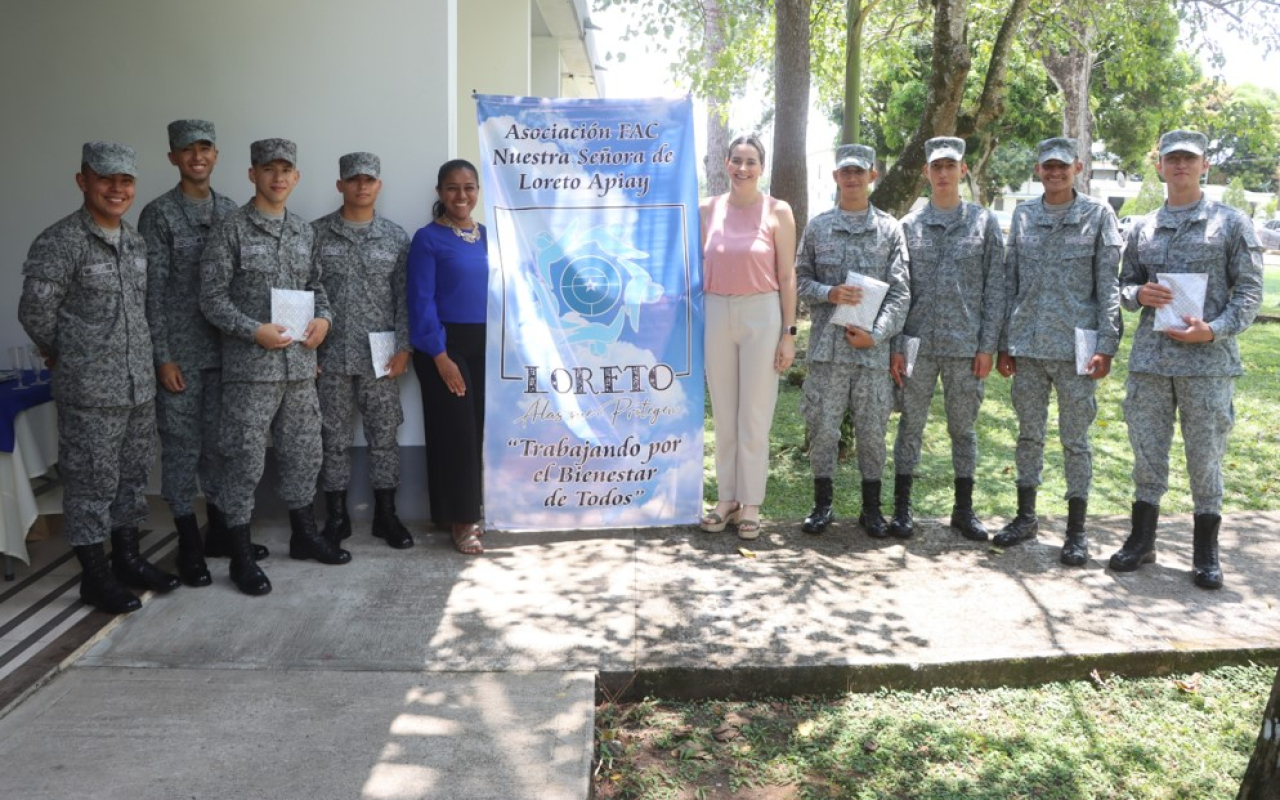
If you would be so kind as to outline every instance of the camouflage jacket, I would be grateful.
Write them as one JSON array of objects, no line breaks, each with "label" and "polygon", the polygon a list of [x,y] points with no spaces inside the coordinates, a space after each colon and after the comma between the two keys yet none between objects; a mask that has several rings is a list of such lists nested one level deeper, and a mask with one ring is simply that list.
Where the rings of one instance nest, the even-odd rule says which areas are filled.
[{"label": "camouflage jacket", "polygon": [[145,312],[147,273],[145,242],[136,230],[121,220],[119,245],[110,244],[87,211],[82,208],[43,231],[32,244],[23,268],[24,281],[18,316],[25,331],[46,356],[57,358],[52,381],[53,396],[60,402],[89,407],[124,407],[145,403],[155,396],[155,382],[151,340]]},{"label": "camouflage jacket", "polygon": [[[808,222],[799,247],[796,270],[798,293],[810,306],[812,327],[810,332],[808,357],[811,361],[845,363],[874,368],[888,368],[891,338],[901,330],[910,302],[908,252],[900,223],[887,213],[870,206],[867,215],[850,215],[834,207]],[[847,272],[852,270],[890,285],[871,332],[876,346],[865,350],[853,349],[845,340],[843,329],[829,324],[836,307],[827,298],[831,288],[845,283]]]},{"label": "camouflage jacket", "polygon": [[331,319],[328,301],[321,280],[319,262],[313,260],[314,235],[310,225],[290,211],[280,221],[270,220],[260,214],[251,201],[225,217],[211,235],[202,254],[200,307],[207,319],[222,332],[222,379],[228,382],[243,381],[266,382],[315,379],[317,354],[297,341],[280,350],[264,350],[253,340],[257,328],[271,319],[272,289],[313,290],[316,318]]},{"label": "camouflage jacket", "polygon": [[394,331],[397,351],[410,351],[406,288],[406,260],[409,244],[408,235],[400,226],[377,215],[368,229],[357,231],[344,223],[338,210],[313,222],[316,257],[319,261],[334,319],[333,326],[318,352],[321,369],[335,374],[373,376],[369,333]]},{"label": "camouflage jacket", "polygon": [[940,357],[972,357],[980,352],[994,354],[997,350],[1005,312],[1004,257],[1003,235],[994,214],[972,203],[964,202],[958,215],[941,214],[931,205],[907,215],[902,221],[910,258],[910,306],[901,336],[894,337],[894,351],[901,352],[905,335],[921,339],[919,354]]},{"label": "camouflage jacket", "polygon": [[1115,355],[1121,334],[1121,321],[1119,312],[1118,269],[1122,241],[1114,213],[1106,203],[1079,193],[1066,213],[1056,216],[1045,210],[1042,200],[1024,203],[1015,209],[1006,250],[1006,323],[1000,348],[1013,356],[1050,360],[1075,361],[1075,328],[1097,331],[1097,353]]},{"label": "camouflage jacket", "polygon": [[[1235,376],[1243,373],[1236,337],[1250,326],[1257,314],[1263,295],[1262,251],[1250,219],[1237,210],[1205,198],[1181,221],[1164,207],[1138,220],[1129,234],[1120,279],[1122,304],[1127,311],[1142,310],[1128,362],[1130,371],[1170,376]],[[1154,309],[1139,306],[1136,296],[1141,285],[1155,281],[1157,273],[1205,273],[1208,277],[1203,318],[1214,331],[1215,340],[1203,343],[1183,343],[1153,329]]]},{"label": "camouflage jacket", "polygon": [[211,222],[198,221],[193,215],[179,188],[175,187],[152,201],[143,210],[139,219],[139,230],[147,242],[148,262],[147,313],[152,335],[156,367],[173,362],[183,370],[216,367],[220,364],[220,343],[217,329],[206,320],[199,307],[200,259],[205,241],[220,219],[236,209],[236,204],[227,197],[212,193]]}]

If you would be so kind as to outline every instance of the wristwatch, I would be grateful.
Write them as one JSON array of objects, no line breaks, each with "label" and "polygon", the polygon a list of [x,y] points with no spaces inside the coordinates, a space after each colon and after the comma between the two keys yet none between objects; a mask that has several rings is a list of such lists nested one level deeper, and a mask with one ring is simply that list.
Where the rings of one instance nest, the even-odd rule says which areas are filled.
[{"label": "wristwatch", "polygon": [[791,326],[783,328],[783,333],[793,336],[796,336],[798,332],[797,326],[791,324]]}]

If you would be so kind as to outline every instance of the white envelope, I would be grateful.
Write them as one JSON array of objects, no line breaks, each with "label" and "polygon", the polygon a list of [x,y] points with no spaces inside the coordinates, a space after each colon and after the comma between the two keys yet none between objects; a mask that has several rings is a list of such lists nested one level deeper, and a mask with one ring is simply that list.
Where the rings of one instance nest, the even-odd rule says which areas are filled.
[{"label": "white envelope", "polygon": [[1156,309],[1153,326],[1155,331],[1176,330],[1181,331],[1187,328],[1184,316],[1203,317],[1208,277],[1207,273],[1157,273],[1156,278],[1158,283],[1167,287],[1174,293],[1172,302],[1161,308]]},{"label": "white envelope", "polygon": [[304,340],[306,327],[315,316],[314,301],[314,292],[306,290],[290,290],[272,288],[272,300],[271,323],[287,327],[286,334],[296,342]]},{"label": "white envelope", "polygon": [[1097,331],[1078,328],[1075,328],[1075,345],[1076,367],[1077,375],[1090,375],[1089,364],[1097,349]]},{"label": "white envelope", "polygon": [[369,339],[371,350],[373,367],[376,378],[381,378],[389,374],[387,364],[396,353],[395,331],[369,332]]},{"label": "white envelope", "polygon": [[908,336],[904,338],[905,372],[905,376],[909,378],[913,375],[914,369],[918,355],[921,341],[919,337],[914,337]]},{"label": "white envelope", "polygon": [[836,307],[830,323],[842,327],[853,326],[871,332],[882,303],[888,291],[888,284],[853,271],[848,271],[845,285],[856,286],[862,289],[862,301],[855,306],[841,304]]}]

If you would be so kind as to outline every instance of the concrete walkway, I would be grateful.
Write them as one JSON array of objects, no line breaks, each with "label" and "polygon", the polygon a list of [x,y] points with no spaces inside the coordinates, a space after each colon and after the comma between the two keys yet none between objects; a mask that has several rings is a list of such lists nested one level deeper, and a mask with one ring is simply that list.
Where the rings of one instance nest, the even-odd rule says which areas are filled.
[{"label": "concrete walkway", "polygon": [[1039,542],[998,553],[927,521],[909,542],[869,540],[846,520],[822,537],[804,536],[795,524],[767,525],[757,543],[687,529],[486,535],[487,555],[469,559],[453,552],[443,534],[418,532],[418,547],[399,553],[368,537],[366,522],[348,543],[355,560],[339,568],[288,560],[285,526],[262,526],[255,535],[274,550],[265,567],[276,589],[264,599],[241,596],[227,580],[225,562],[214,562],[215,586],[154,597],[0,721],[0,788],[21,800],[227,798],[407,800],[422,798],[586,799],[589,789],[595,697],[657,695],[678,697],[831,692],[888,686],[1017,684],[1087,676],[1094,668],[1130,674],[1156,673],[1247,660],[1280,661],[1280,512],[1233,515],[1222,525],[1226,588],[1210,593],[1190,585],[1190,517],[1163,520],[1159,562],[1129,576],[1108,572],[1104,562],[1128,532],[1125,519],[1104,520],[1094,532],[1094,562],[1079,570],[1056,564],[1062,520],[1048,520]]}]

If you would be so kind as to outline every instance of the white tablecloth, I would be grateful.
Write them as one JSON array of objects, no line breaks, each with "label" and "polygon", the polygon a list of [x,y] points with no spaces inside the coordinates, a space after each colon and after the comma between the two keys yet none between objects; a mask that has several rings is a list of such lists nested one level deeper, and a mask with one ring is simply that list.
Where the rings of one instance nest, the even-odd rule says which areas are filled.
[{"label": "white tablecloth", "polygon": [[[47,402],[21,412],[15,420],[15,447],[12,453],[0,452],[0,552],[29,563],[25,541],[26,533],[41,511],[31,487],[31,480],[46,474],[57,461],[57,417],[54,402]],[[44,509],[47,514],[57,508]]]}]

